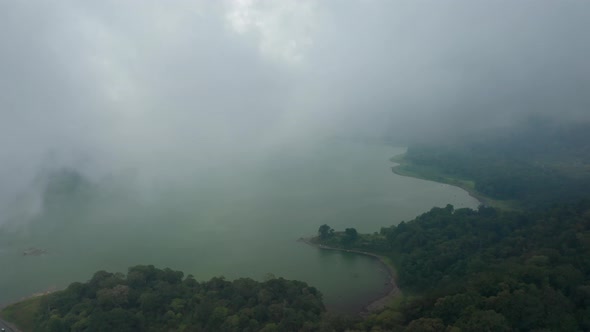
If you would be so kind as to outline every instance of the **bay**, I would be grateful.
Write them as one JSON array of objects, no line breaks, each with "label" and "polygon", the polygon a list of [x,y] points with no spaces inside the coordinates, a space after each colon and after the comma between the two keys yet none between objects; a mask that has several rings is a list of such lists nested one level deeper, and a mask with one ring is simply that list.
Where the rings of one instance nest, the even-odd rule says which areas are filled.
[{"label": "bay", "polygon": [[[130,265],[147,264],[181,270],[203,281],[218,275],[230,279],[249,277],[260,280],[273,276],[302,280],[320,289],[329,308],[342,311],[356,310],[382,292],[388,275],[373,258],[342,252],[323,251],[296,241],[299,237],[314,236],[320,225],[327,224],[338,230],[353,226],[360,232],[374,232],[383,227],[411,219],[435,206],[477,207],[478,202],[461,189],[443,184],[400,176],[392,173],[389,158],[406,150],[385,145],[330,141],[299,148],[278,149],[268,154],[265,159],[253,164],[237,163],[202,171],[180,185],[159,187],[147,198],[132,190],[118,190],[114,182],[98,187],[99,194],[39,215],[25,227],[0,227],[0,303],[7,303],[46,289],[66,287],[70,282],[88,280],[96,270],[125,272]],[[30,247],[45,249],[48,253],[38,256],[23,256],[23,251]]]}]

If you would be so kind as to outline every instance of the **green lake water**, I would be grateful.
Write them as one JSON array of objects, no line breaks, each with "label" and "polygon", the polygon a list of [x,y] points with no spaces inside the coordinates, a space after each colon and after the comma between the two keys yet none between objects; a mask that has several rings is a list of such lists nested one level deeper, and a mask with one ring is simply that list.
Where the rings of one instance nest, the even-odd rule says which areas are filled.
[{"label": "green lake water", "polygon": [[[302,280],[320,289],[329,308],[352,311],[381,293],[387,278],[384,270],[373,258],[347,253],[323,251],[296,241],[300,237],[315,235],[320,225],[325,223],[338,230],[353,226],[360,232],[375,232],[382,227],[409,220],[435,206],[475,207],[479,204],[462,189],[442,184],[399,176],[392,172],[389,158],[405,150],[388,146],[342,142],[332,142],[308,148],[276,150],[255,167],[223,167],[212,169],[170,189],[160,188],[151,197],[138,198],[129,193],[121,194],[110,186],[101,195],[81,204],[71,204],[60,210],[43,213],[24,227],[0,227],[0,304],[17,300],[25,296],[51,288],[63,288],[73,281],[86,281],[99,269],[124,272],[131,265],[147,264],[181,270],[202,280],[221,275],[229,279],[248,276],[261,281],[270,273],[285,278]],[[22,251],[30,247],[45,248],[49,253],[39,256],[23,256]]]}]

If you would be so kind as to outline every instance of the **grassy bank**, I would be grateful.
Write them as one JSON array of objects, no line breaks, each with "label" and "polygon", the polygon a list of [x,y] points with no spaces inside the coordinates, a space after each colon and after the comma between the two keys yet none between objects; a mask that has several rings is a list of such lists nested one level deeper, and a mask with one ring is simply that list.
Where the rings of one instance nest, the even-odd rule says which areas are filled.
[{"label": "grassy bank", "polygon": [[20,331],[25,332],[32,331],[34,328],[35,316],[39,308],[42,296],[37,296],[22,301],[14,304],[9,305],[4,308],[0,311],[0,317],[5,320],[15,325]]},{"label": "grassy bank", "polygon": [[390,160],[398,165],[392,166],[392,171],[398,175],[410,177],[447,184],[458,187],[466,191],[479,202],[484,205],[506,210],[516,210],[521,209],[516,201],[501,200],[493,199],[475,190],[475,182],[469,179],[453,177],[440,171],[438,168],[426,166],[417,165],[405,159],[405,154],[401,154],[393,157]]}]

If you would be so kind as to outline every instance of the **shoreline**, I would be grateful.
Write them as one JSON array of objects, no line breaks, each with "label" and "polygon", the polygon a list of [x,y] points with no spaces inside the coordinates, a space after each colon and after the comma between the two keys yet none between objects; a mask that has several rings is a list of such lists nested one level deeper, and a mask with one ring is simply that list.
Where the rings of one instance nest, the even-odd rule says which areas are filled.
[{"label": "shoreline", "polygon": [[411,167],[411,163],[405,160],[405,151],[404,153],[398,154],[390,158],[390,161],[395,164],[391,168],[392,172],[397,175],[401,176],[408,177],[450,185],[455,186],[462,189],[468,193],[472,197],[478,201],[481,205],[488,206],[490,205],[489,199],[481,194],[470,188],[464,184],[458,179],[453,179],[450,181],[446,180],[442,176],[438,179],[422,175],[414,171],[408,170],[404,170],[403,167]]},{"label": "shoreline", "polygon": [[395,281],[395,272],[391,266],[385,261],[383,257],[373,253],[358,250],[333,247],[314,243],[308,238],[301,237],[296,241],[304,243],[321,250],[339,251],[357,254],[367,256],[377,260],[379,263],[385,270],[388,276],[388,280],[385,289],[381,295],[371,300],[366,304],[363,305],[359,313],[362,315],[367,315],[370,313],[383,309],[396,297],[401,294],[401,292]]},{"label": "shoreline", "polygon": [[29,300],[40,297],[48,295],[61,290],[63,289],[59,289],[55,286],[53,286],[48,288],[44,291],[34,293],[23,297],[18,300],[10,302],[2,303],[0,303],[0,311],[1,311],[7,307],[16,304]]},{"label": "shoreline", "polygon": [[401,166],[408,166],[407,164],[403,165],[398,163],[398,164],[391,167],[393,173],[400,176],[409,177],[422,180],[435,182],[457,187],[467,192],[469,196],[470,196],[476,200],[482,205],[487,206],[491,206],[490,200],[472,189],[462,184],[458,181],[456,182],[446,181],[442,181],[419,175],[415,173],[406,173],[399,168]]},{"label": "shoreline", "polygon": [[390,168],[394,174],[401,176],[445,184],[457,187],[465,191],[481,205],[486,206],[507,209],[509,202],[495,200],[477,191],[464,182],[467,180],[449,177],[442,174],[438,174],[438,176],[430,176],[419,173],[421,171],[412,170],[412,163],[405,160],[405,152],[394,156],[389,159],[394,165]]}]

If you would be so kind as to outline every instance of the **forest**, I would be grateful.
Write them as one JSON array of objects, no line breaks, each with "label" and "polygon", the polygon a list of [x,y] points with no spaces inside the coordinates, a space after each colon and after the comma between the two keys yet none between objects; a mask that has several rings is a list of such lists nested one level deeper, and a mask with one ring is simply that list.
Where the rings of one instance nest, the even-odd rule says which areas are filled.
[{"label": "forest", "polygon": [[510,209],[481,205],[475,210],[464,208],[456,209],[451,205],[436,207],[412,220],[386,227],[372,234],[358,234],[353,227],[338,232],[327,225],[320,226],[315,242],[324,245],[374,253],[387,258],[395,269],[397,282],[403,293],[396,302],[383,311],[349,324],[349,328],[366,331],[590,331],[590,186],[590,127],[586,124],[563,126],[541,121],[464,139],[460,137],[435,143],[410,145],[404,158],[406,162],[402,165],[419,177],[443,177],[473,184],[475,193],[497,200],[511,202]]},{"label": "forest", "polygon": [[43,297],[36,316],[35,331],[225,331],[316,331],[324,309],[319,291],[303,282],[273,278],[263,282],[245,278],[230,281],[217,277],[205,282],[199,282],[191,275],[184,277],[183,272],[157,268],[150,265],[131,267],[126,275],[99,271],[86,283],[73,283],[66,289]]},{"label": "forest", "polygon": [[590,125],[582,123],[565,127],[540,121],[494,131],[482,133],[478,136],[460,137],[438,142],[418,143],[411,145],[404,157],[405,167],[416,170],[420,173],[435,173],[441,177],[466,180],[474,183],[474,190],[493,199],[516,202],[521,209],[539,208],[559,202],[568,202],[587,197],[590,182]]},{"label": "forest", "polygon": [[325,238],[318,236],[317,241],[332,246],[338,246],[377,253],[392,260],[397,272],[397,281],[404,294],[399,303],[352,325],[354,329],[365,331],[583,331],[590,330],[590,201],[584,200],[574,204],[557,205],[542,211],[515,212],[480,206],[479,210],[455,209],[450,204],[443,208],[434,208],[413,220],[382,229],[378,234],[364,235],[352,240],[346,232],[333,232]]}]

